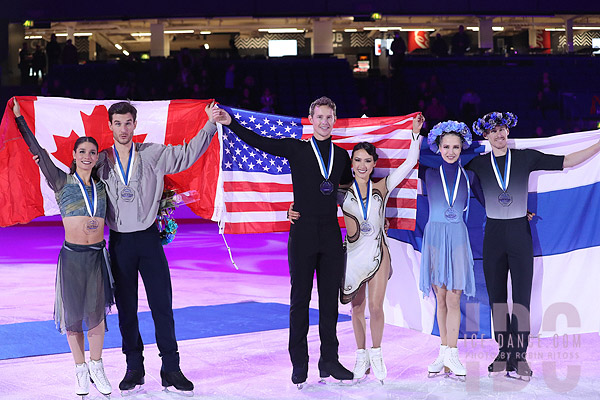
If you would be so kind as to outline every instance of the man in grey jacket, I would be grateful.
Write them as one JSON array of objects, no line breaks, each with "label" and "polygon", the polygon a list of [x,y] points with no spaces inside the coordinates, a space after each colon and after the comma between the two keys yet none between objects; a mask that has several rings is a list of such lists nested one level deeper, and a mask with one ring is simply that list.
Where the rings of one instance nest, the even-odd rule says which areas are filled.
[{"label": "man in grey jacket", "polygon": [[208,147],[216,129],[212,119],[212,105],[205,107],[209,120],[189,143],[175,146],[152,143],[136,143],[132,141],[137,122],[137,110],[128,102],[118,102],[109,107],[109,127],[113,133],[114,145],[100,154],[98,174],[106,185],[108,204],[106,222],[110,229],[109,248],[115,282],[115,296],[122,339],[122,351],[126,355],[127,369],[125,376],[119,385],[120,391],[129,391],[144,383],[143,344],[139,331],[137,314],[138,298],[138,270],[141,275],[154,321],[157,345],[162,359],[161,378],[163,387],[174,386],[178,391],[191,392],[195,386],[180,371],[178,349],[175,334],[172,304],[172,290],[169,269],[155,222],[164,186],[164,176],[182,171],[192,166]]}]

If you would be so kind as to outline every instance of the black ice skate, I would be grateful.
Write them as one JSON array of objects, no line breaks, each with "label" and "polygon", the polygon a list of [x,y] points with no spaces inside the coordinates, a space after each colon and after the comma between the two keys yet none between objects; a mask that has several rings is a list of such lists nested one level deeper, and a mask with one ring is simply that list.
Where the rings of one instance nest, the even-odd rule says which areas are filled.
[{"label": "black ice skate", "polygon": [[500,350],[498,354],[492,363],[488,367],[488,376],[491,377],[498,374],[503,373],[511,368],[508,364],[508,353]]},{"label": "black ice skate", "polygon": [[125,376],[118,386],[121,391],[122,396],[126,396],[140,392],[142,390],[141,387],[145,382],[144,377],[145,373],[144,369],[140,370],[127,369]]},{"label": "black ice skate", "polygon": [[[162,384],[166,393],[171,391],[190,397],[194,395],[193,391],[194,387],[193,383],[187,379],[184,375],[181,370],[169,372],[166,372],[161,369],[160,373]],[[177,390],[170,390],[169,387],[173,387]]]},{"label": "black ice skate", "polygon": [[332,361],[324,361],[320,359],[318,364],[320,377],[321,378],[320,383],[326,383],[325,378],[331,376],[335,379],[344,383],[344,381],[350,381],[346,383],[352,383],[353,377],[353,373],[344,367],[338,360]]},{"label": "black ice skate", "polygon": [[307,362],[302,364],[294,365],[292,374],[291,379],[293,384],[297,385],[298,390],[301,390],[305,384],[307,379],[308,370],[308,366]]}]

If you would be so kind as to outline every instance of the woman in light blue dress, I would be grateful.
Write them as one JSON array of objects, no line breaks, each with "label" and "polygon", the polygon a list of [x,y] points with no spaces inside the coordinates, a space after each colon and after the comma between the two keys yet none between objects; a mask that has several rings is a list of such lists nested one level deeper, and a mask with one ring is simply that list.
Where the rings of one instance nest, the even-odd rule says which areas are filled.
[{"label": "woman in light blue dress", "polygon": [[461,150],[469,147],[472,142],[472,136],[468,127],[463,123],[455,121],[446,121],[436,125],[427,136],[431,151],[442,155],[442,165],[438,168],[427,168],[421,176],[426,189],[429,206],[429,219],[424,230],[420,276],[420,289],[427,297],[433,287],[437,300],[437,311],[436,316],[440,332],[441,344],[439,354],[436,360],[428,366],[428,372],[432,374],[439,373],[445,366],[457,376],[466,376],[466,370],[459,360],[457,345],[460,322],[460,300],[462,292],[471,298],[475,293],[475,284],[473,268],[473,259],[465,220],[471,190],[475,191],[478,198],[480,189],[474,173],[464,170],[460,164]]}]

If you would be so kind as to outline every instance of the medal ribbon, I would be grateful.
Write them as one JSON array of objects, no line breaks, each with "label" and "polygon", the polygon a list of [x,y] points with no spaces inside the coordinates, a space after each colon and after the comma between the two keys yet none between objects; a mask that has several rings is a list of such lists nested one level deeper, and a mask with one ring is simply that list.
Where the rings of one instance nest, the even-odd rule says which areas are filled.
[{"label": "medal ribbon", "polygon": [[115,158],[119,167],[117,171],[121,180],[125,186],[128,186],[129,178],[129,173],[131,172],[135,157],[134,143],[133,143],[130,151],[127,169],[125,172],[124,170],[117,151],[115,145],[113,145],[113,149]]},{"label": "medal ribbon", "polygon": [[511,163],[511,154],[509,149],[507,149],[507,153],[505,161],[504,178],[499,174],[497,162],[492,152],[490,152],[491,156],[492,169],[493,169],[498,184],[505,193],[509,184],[510,177]]},{"label": "medal ribbon", "polygon": [[325,164],[319,149],[316,144],[316,140],[313,136],[311,139],[311,145],[314,153],[317,159],[321,173],[325,180],[328,180],[332,170],[334,158],[333,142],[330,143],[330,148],[328,164],[327,170],[325,170]]},{"label": "medal ribbon", "polygon": [[[83,196],[86,200],[85,204],[90,217],[94,217],[96,213],[97,207],[97,193],[95,189],[95,184],[92,178],[90,178],[91,184],[92,198],[91,202],[86,189],[85,188],[84,183],[81,177],[75,172],[76,178]],[[93,214],[92,210],[93,208]]]},{"label": "medal ribbon", "polygon": [[459,185],[460,182],[461,170],[460,166],[457,171],[457,176],[454,185],[452,199],[450,202],[450,192],[446,182],[445,174],[442,165],[440,165],[440,174],[444,190],[444,194],[449,207],[453,207],[453,205],[456,199]]},{"label": "medal ribbon", "polygon": [[362,196],[357,182],[355,179],[354,184],[355,188],[359,198],[359,202],[361,206],[363,214],[364,220],[365,221],[367,221],[370,213],[371,203],[370,201],[372,196],[372,187],[370,179],[368,182],[368,187],[367,189],[368,195],[366,199],[366,205],[362,200]]}]

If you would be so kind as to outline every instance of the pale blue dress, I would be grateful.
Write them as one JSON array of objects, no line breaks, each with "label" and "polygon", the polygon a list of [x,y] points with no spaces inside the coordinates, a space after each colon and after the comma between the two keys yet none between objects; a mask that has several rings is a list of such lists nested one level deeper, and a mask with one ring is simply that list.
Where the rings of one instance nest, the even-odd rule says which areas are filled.
[{"label": "pale blue dress", "polygon": [[[454,223],[446,220],[445,213],[449,206],[446,200],[440,174],[439,168],[430,168],[425,171],[425,182],[429,206],[429,218],[424,230],[423,239],[419,286],[425,297],[429,295],[433,284],[439,287],[445,285],[448,290],[462,290],[465,295],[471,297],[475,295],[474,263],[467,229],[464,219],[464,211],[467,200],[467,181],[462,171],[456,200],[453,206],[458,218]],[[449,188],[453,188],[457,175],[458,163],[450,164],[443,162],[443,166]],[[471,183],[475,180],[474,174],[470,171],[465,171]]]}]

